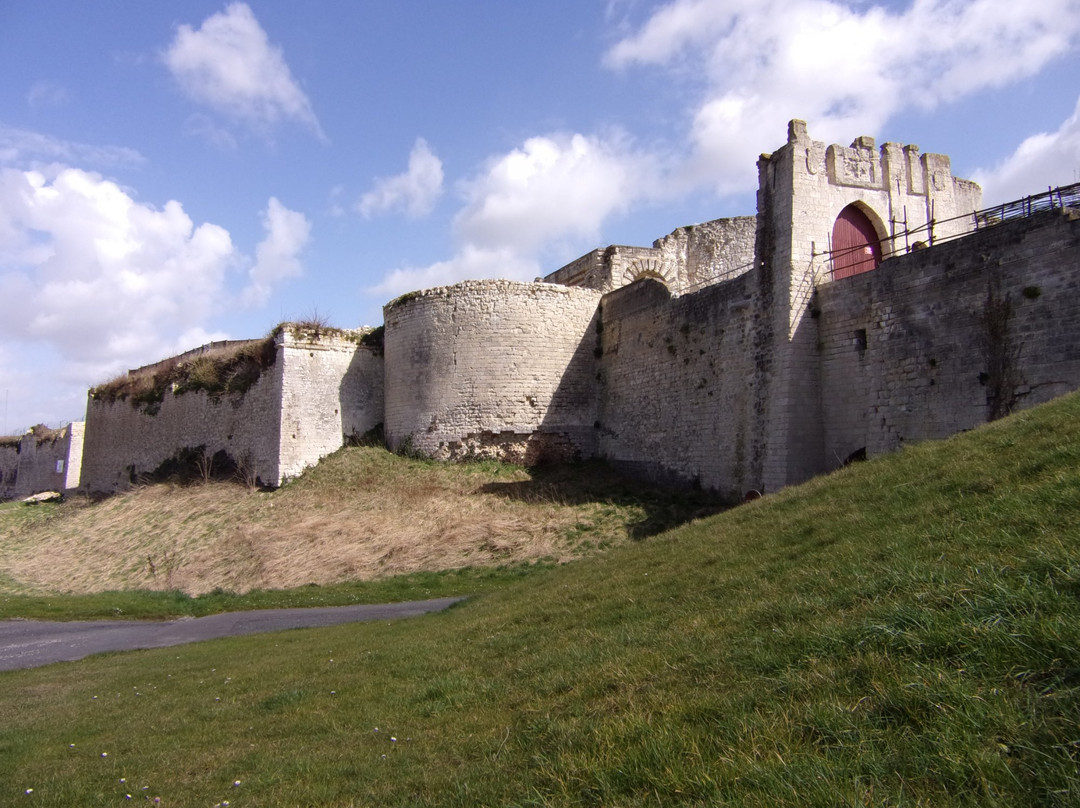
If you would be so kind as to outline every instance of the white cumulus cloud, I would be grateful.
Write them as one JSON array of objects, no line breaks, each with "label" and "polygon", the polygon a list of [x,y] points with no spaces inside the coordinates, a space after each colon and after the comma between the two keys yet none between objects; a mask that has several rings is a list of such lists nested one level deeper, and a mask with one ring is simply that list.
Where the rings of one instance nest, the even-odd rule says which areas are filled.
[{"label": "white cumulus cloud", "polygon": [[185,24],[179,26],[174,39],[163,55],[165,64],[189,97],[232,119],[244,122],[264,133],[280,121],[291,120],[304,124],[320,138],[324,137],[308,97],[293,76],[280,47],[272,44],[249,6],[244,3],[232,3],[222,12],[209,16],[197,30]]},{"label": "white cumulus cloud", "polygon": [[632,151],[619,135],[608,139],[575,134],[531,137],[519,147],[490,161],[484,171],[464,184],[466,204],[454,223],[463,241],[487,248],[511,249],[527,254],[557,242],[589,243],[599,237],[603,223],[611,216],[624,211],[650,192],[650,161]]},{"label": "white cumulus cloud", "polygon": [[249,305],[263,305],[269,298],[275,285],[284,280],[302,275],[303,267],[297,256],[310,239],[311,225],[303,213],[287,209],[277,198],[271,197],[261,218],[267,237],[256,246],[255,262],[249,271],[250,284],[243,294],[243,300]]},{"label": "white cumulus cloud", "polygon": [[418,138],[409,156],[408,167],[405,173],[377,180],[374,188],[363,195],[357,205],[358,210],[364,217],[395,210],[403,210],[410,218],[419,218],[429,213],[442,192],[444,175],[442,161],[432,152],[424,138]]},{"label": "white cumulus cloud", "polygon": [[547,273],[541,267],[597,247],[604,223],[654,191],[654,160],[634,150],[624,137],[617,133],[607,137],[565,134],[532,137],[507,153],[491,158],[477,174],[460,184],[465,203],[453,221],[457,246],[452,258],[424,267],[394,269],[378,284],[367,291],[372,294],[395,295],[409,290],[464,280],[499,277],[526,281]]},{"label": "white cumulus cloud", "polygon": [[1026,138],[1013,154],[996,166],[975,172],[973,179],[982,185],[984,192],[984,203],[988,205],[1005,202],[1041,192],[1049,188],[1080,182],[1080,98],[1074,112],[1056,131],[1039,133]]},{"label": "white cumulus cloud", "polygon": [[604,61],[615,70],[666,68],[690,85],[703,87],[688,114],[692,154],[686,165],[684,183],[694,184],[707,177],[721,193],[753,188],[755,159],[763,144],[777,142],[789,117],[805,118],[818,138],[847,141],[855,134],[875,134],[891,117],[910,109],[927,109],[983,89],[999,87],[1034,74],[1075,45],[1080,29],[1080,0],[1047,0],[1037,3],[1018,3],[1013,0],[920,0],[887,9],[877,5],[836,0],[673,0],[654,12],[644,24],[610,48]]},{"label": "white cumulus cloud", "polygon": [[[237,304],[261,305],[276,285],[302,272],[298,255],[309,240],[311,227],[306,217],[271,197],[261,216],[266,235],[249,257],[236,248],[228,231],[215,223],[196,224],[177,200],[158,207],[138,201],[129,190],[95,172],[54,163],[48,168],[0,167],[0,298],[5,304],[0,322],[0,361],[0,380],[10,382],[47,372],[62,400],[47,401],[24,385],[11,388],[16,423],[29,418],[70,417],[81,410],[87,388],[126,370],[228,335],[209,326],[211,319]],[[247,268],[247,287],[237,294],[230,290]]]},{"label": "white cumulus cloud", "polygon": [[61,166],[50,173],[4,169],[0,174],[0,298],[21,303],[6,310],[1,333],[5,338],[48,344],[71,364],[96,375],[105,375],[155,356],[174,343],[176,337],[207,318],[221,302],[226,272],[238,259],[227,230],[212,224],[195,225],[176,200],[159,209],[138,203],[121,187],[95,173]]}]

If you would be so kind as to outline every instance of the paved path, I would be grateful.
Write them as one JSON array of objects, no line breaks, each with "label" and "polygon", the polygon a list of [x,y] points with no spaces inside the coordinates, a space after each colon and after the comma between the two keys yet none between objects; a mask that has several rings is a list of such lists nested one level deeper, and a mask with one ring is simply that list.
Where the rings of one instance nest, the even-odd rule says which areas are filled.
[{"label": "paved path", "polygon": [[0,671],[36,667],[56,662],[78,660],[95,653],[164,647],[223,637],[277,631],[288,629],[328,626],[351,622],[398,619],[442,610],[463,599],[458,596],[438,599],[390,604],[264,610],[227,613],[168,621],[125,621],[121,620],[62,622],[31,620],[0,620]]}]

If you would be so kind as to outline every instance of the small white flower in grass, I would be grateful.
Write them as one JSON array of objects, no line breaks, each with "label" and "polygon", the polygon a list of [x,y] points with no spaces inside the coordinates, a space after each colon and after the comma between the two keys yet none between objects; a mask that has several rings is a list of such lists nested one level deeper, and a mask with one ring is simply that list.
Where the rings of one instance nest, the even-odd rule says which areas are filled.
[{"label": "small white flower in grass", "polygon": [[27,788],[25,791],[26,794],[30,794],[33,793],[34,789],[32,788]]},{"label": "small white flower in grass", "polygon": [[233,784],[233,787],[238,787],[241,785],[241,781],[239,780],[235,780]]},{"label": "small white flower in grass", "polygon": [[397,741],[397,738],[393,736],[392,735],[390,739],[392,743]]},{"label": "small white flower in grass", "polygon": [[107,757],[108,753],[106,752],[102,752],[101,755],[102,758]]},{"label": "small white flower in grass", "polygon": [[119,781],[120,783],[124,783],[126,782],[126,778],[120,778]]},{"label": "small white flower in grass", "polygon": [[125,794],[125,799],[130,800],[132,799],[132,795],[130,794]]}]

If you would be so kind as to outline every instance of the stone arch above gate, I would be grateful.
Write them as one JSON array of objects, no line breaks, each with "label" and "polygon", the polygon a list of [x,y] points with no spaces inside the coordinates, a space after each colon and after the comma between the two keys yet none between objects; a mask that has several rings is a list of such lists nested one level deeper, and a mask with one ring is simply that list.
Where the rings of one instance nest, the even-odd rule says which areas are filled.
[{"label": "stone arch above gate", "polygon": [[647,258],[633,258],[622,273],[622,285],[628,285],[642,279],[648,278],[657,280],[664,284],[671,293],[677,291],[678,279],[675,267],[663,259],[651,257]]}]

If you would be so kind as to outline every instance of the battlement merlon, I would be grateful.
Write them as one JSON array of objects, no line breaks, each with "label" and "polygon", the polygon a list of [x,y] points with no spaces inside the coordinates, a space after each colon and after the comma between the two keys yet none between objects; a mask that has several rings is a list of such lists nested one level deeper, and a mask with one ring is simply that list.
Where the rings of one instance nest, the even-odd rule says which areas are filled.
[{"label": "battlement merlon", "polygon": [[[811,140],[804,120],[792,119],[788,126],[787,148],[805,154],[807,172],[813,175],[825,170],[830,185],[883,190],[897,196],[956,197],[972,200],[971,210],[981,208],[981,188],[973,181],[953,177],[950,158],[946,155],[933,153],[921,154],[917,145],[887,142],[878,149],[874,137],[858,136],[848,147]],[[767,161],[773,155],[761,155]]]}]

